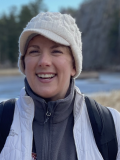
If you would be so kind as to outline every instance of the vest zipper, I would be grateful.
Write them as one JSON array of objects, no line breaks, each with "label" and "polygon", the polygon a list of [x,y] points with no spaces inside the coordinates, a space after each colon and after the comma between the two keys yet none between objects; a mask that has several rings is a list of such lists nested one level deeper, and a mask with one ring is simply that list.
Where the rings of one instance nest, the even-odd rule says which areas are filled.
[{"label": "vest zipper", "polygon": [[51,113],[47,108],[46,116],[46,120],[45,118],[44,124],[47,123],[51,115]]},{"label": "vest zipper", "polygon": [[48,106],[46,114],[46,118],[44,122],[44,126],[43,139],[43,151],[44,149],[43,156],[42,155],[43,159],[44,160],[48,160],[49,158],[49,149],[50,135],[50,123],[51,111],[50,113],[49,108]]}]

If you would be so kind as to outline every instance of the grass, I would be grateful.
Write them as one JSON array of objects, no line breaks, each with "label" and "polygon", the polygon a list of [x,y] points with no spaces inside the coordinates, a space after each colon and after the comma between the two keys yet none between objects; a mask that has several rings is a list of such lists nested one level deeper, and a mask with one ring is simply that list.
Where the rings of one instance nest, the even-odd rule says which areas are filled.
[{"label": "grass", "polygon": [[120,113],[120,90],[116,91],[113,91],[109,93],[105,94],[106,93],[101,94],[103,93],[96,95],[98,96],[93,95],[92,98],[94,99],[99,103],[104,106],[106,106],[111,107],[117,109]]},{"label": "grass", "polygon": [[20,73],[18,68],[13,68],[15,69],[0,69],[0,76],[10,76],[21,75],[21,73]]}]

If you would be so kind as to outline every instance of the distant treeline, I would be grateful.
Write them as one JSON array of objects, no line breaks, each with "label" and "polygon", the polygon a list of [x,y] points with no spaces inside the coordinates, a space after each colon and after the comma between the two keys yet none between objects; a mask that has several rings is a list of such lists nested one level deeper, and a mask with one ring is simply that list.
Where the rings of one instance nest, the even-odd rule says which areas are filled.
[{"label": "distant treeline", "polygon": [[[67,13],[72,15],[76,20],[76,22],[82,33],[83,51],[82,49],[83,55],[83,69],[87,70],[102,69],[116,67],[116,65],[120,71],[120,5],[119,0],[84,0],[84,3],[76,9],[72,8],[61,8],[60,11],[62,13]],[[4,64],[8,60],[13,65],[17,63],[18,53],[18,41],[20,34],[27,23],[30,19],[41,11],[46,11],[47,9],[46,5],[43,2],[43,0],[35,0],[27,5],[22,6],[19,12],[16,7],[11,8],[9,15],[4,14],[0,16],[0,64]]]},{"label": "distant treeline", "polygon": [[11,62],[11,67],[12,65],[14,66],[16,65],[18,56],[18,42],[20,34],[25,27],[28,22],[30,19],[41,11],[47,11],[46,6],[43,2],[42,0],[36,0],[26,5],[24,5],[21,7],[19,13],[16,7],[11,7],[9,14],[6,14],[0,15],[0,65],[5,63],[7,61]]},{"label": "distant treeline", "polygon": [[63,7],[62,12],[65,13],[70,13],[74,16],[82,34],[82,41],[83,47],[82,51],[83,55],[83,69],[86,70],[95,70],[93,69],[99,70],[103,69],[114,70],[119,70],[120,72],[120,0],[85,0],[83,4],[76,10],[72,8],[64,9]]}]

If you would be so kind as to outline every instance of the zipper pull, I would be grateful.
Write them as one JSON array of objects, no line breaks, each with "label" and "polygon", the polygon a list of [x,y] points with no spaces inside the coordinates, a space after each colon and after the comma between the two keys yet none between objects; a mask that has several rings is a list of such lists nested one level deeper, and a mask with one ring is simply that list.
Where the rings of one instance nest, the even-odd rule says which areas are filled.
[{"label": "zipper pull", "polygon": [[44,122],[44,124],[48,121],[51,115],[51,111],[50,113],[48,109],[46,113],[46,118]]}]

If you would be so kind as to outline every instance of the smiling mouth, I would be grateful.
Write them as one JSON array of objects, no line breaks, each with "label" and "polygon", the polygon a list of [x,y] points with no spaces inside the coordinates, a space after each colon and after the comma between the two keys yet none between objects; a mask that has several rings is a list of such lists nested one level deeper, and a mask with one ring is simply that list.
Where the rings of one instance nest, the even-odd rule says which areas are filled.
[{"label": "smiling mouth", "polygon": [[55,77],[57,75],[55,74],[37,74],[38,77],[42,79],[51,79]]}]

